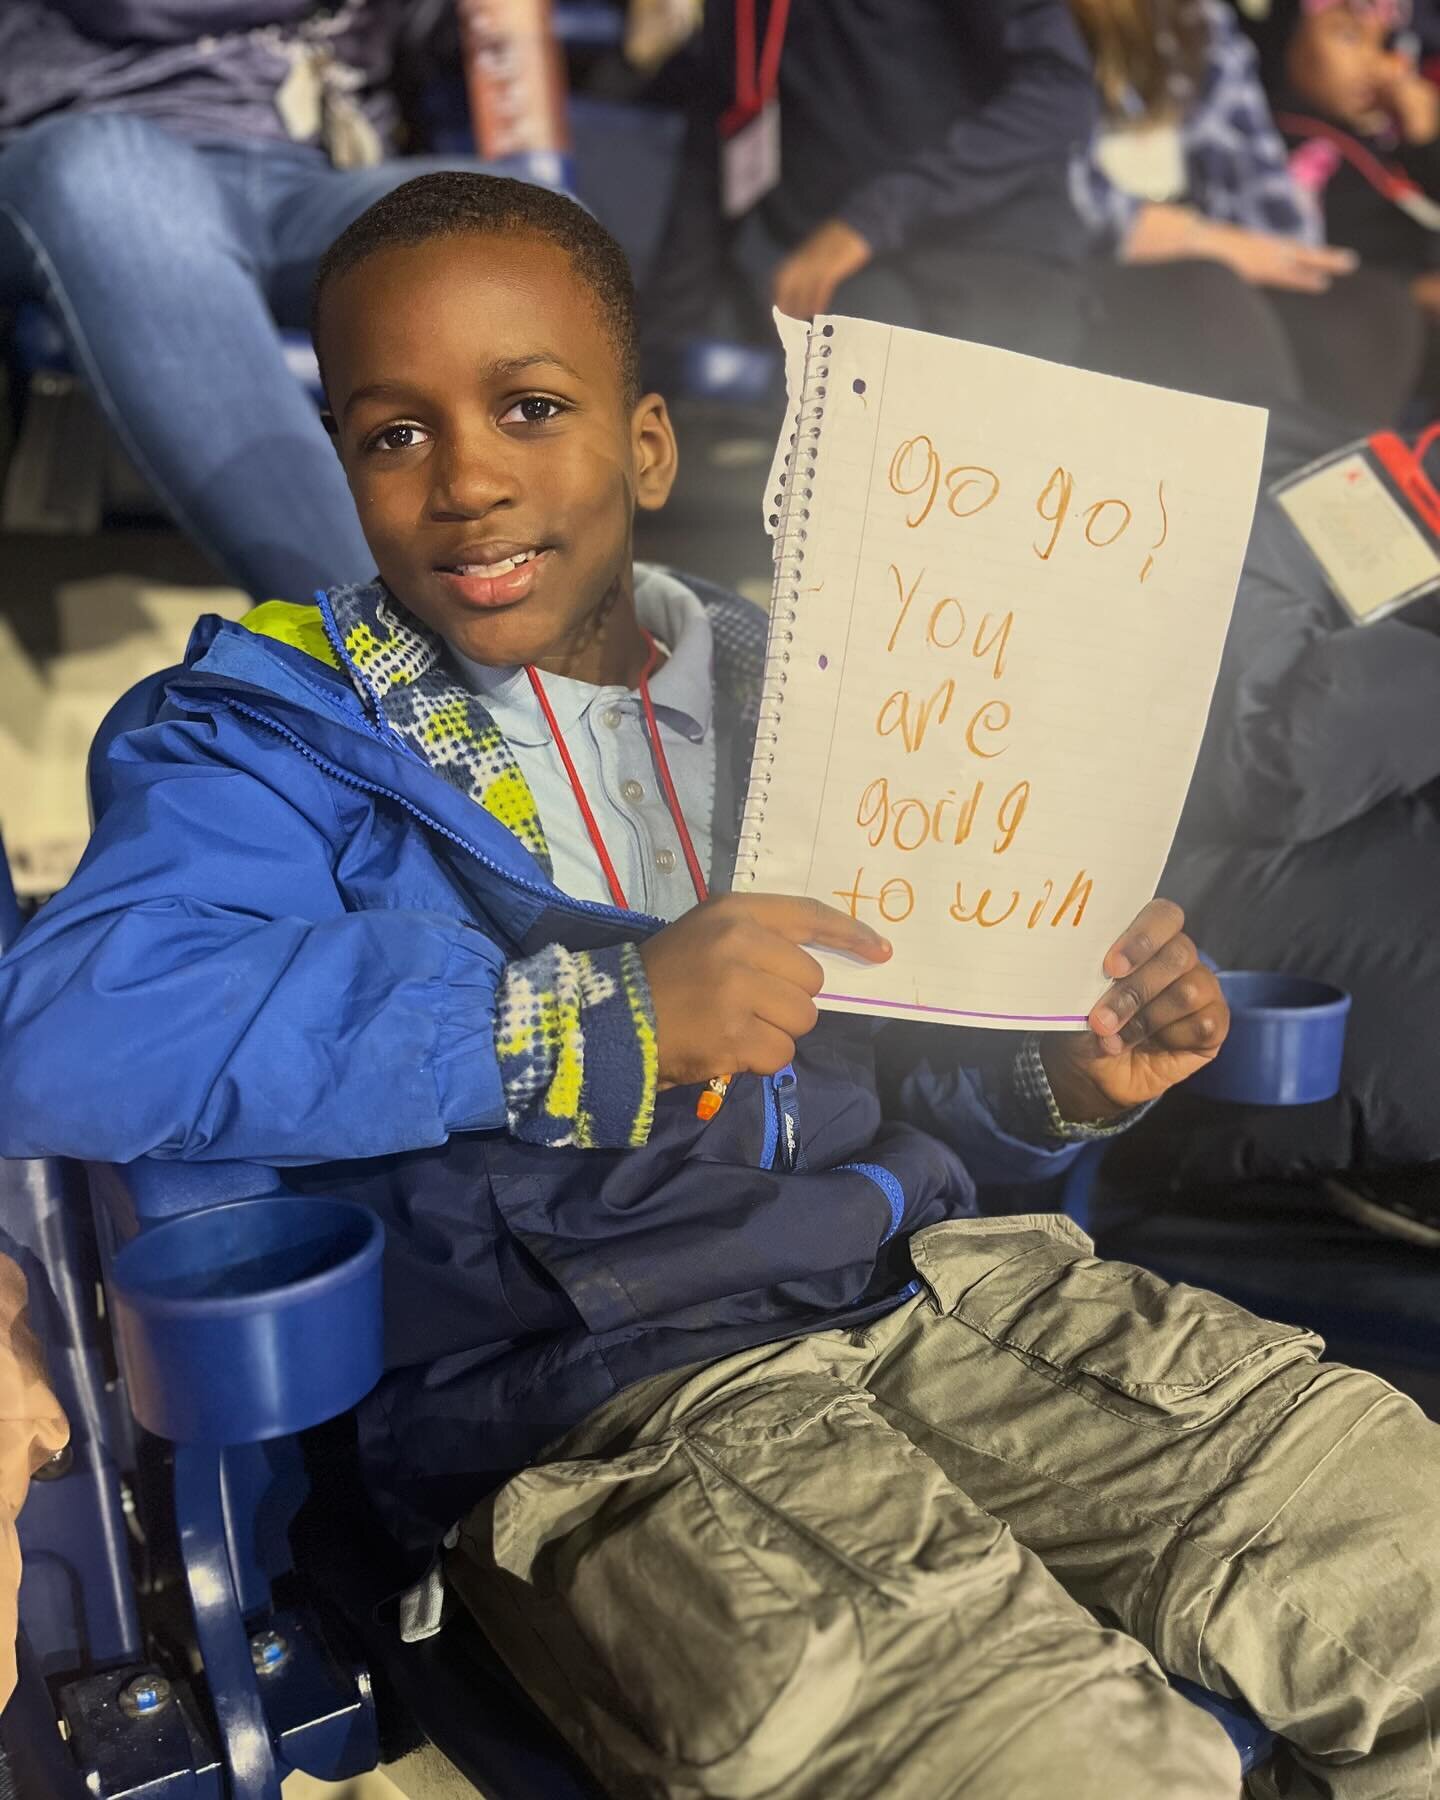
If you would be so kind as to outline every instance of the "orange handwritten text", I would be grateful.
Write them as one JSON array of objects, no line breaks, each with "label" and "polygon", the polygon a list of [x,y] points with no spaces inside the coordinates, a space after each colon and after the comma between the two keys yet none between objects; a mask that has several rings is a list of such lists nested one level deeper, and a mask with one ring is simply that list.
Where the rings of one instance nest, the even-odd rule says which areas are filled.
[{"label": "orange handwritten text", "polygon": [[[1002,477],[995,469],[976,463],[957,463],[948,467],[930,435],[921,433],[900,442],[890,461],[887,479],[890,490],[915,504],[905,513],[906,525],[916,530],[931,517],[944,484],[947,514],[966,521],[989,509],[1002,495]],[[1033,502],[1034,511],[1049,529],[1031,542],[1033,553],[1043,562],[1050,562],[1062,540],[1079,490],[1075,471],[1056,464]],[[1137,513],[1131,500],[1112,494],[1085,503],[1079,513],[1081,538],[1091,548],[1105,550],[1124,539]],[[1139,570],[1139,582],[1145,582],[1155,567],[1156,553],[1168,540],[1170,520],[1163,479],[1154,489],[1158,529]]]},{"label": "orange handwritten text", "polygon": [[[995,890],[988,886],[984,887],[973,905],[966,906],[963,881],[955,882],[955,899],[948,912],[956,923],[977,925],[984,929],[993,929],[1008,922],[1016,915],[1021,903],[1020,889],[1012,889],[1008,904],[996,901]],[[1067,922],[1073,927],[1080,925],[1093,889],[1093,880],[1083,869],[1077,872],[1065,895],[1048,920],[1051,928],[1060,926],[1073,908],[1073,915]],[[1054,880],[1046,879],[1042,890],[1024,918],[1024,929],[1033,930],[1040,925],[1054,895]]]},{"label": "orange handwritten text", "polygon": [[875,902],[882,917],[889,923],[901,923],[909,917],[914,908],[915,900],[914,890],[909,881],[902,877],[893,877],[886,881],[876,893],[862,891],[865,872],[863,867],[857,869],[854,883],[851,888],[833,890],[833,897],[845,903],[852,918],[857,918],[861,901]]},{"label": "orange handwritten text", "polygon": [[[901,852],[912,853],[931,843],[955,846],[963,845],[971,835],[985,789],[984,779],[976,779],[964,797],[953,787],[931,802],[912,796],[895,797],[888,778],[882,775],[869,783],[861,795],[854,820],[874,848],[888,840]],[[999,802],[995,816],[997,834],[993,846],[994,854],[1003,854],[1012,845],[1028,806],[1031,786],[1027,779],[1014,784]]]},{"label": "orange handwritten text", "polygon": [[938,706],[938,723],[944,724],[954,698],[956,685],[953,678],[948,678],[939,684],[930,697],[917,703],[908,688],[895,690],[883,702],[876,720],[876,732],[883,737],[899,731],[908,754],[920,750]]}]

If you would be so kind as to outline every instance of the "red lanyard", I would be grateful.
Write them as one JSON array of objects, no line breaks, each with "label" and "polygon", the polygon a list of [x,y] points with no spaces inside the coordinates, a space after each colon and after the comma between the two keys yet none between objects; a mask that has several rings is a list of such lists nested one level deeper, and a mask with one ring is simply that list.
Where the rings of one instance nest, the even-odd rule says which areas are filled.
[{"label": "red lanyard", "polygon": [[757,113],[768,101],[778,85],[780,63],[787,27],[790,0],[772,0],[758,70],[756,61],[755,0],[736,0],[736,71],[735,112],[742,115]]},{"label": "red lanyard", "polygon": [[1421,194],[1422,190],[1403,170],[1388,166],[1355,137],[1323,121],[1300,115],[1281,113],[1275,115],[1275,123],[1283,131],[1297,137],[1328,142],[1374,189],[1391,202],[1401,205],[1409,196]]},{"label": "red lanyard", "polygon": [[[682,848],[698,902],[706,901],[708,888],[685,821],[668,763],[649,691],[649,677],[658,661],[658,649],[650,632],[643,632],[649,653],[638,683],[648,738],[664,795]],[[607,882],[615,906],[621,910],[630,910],[615,868],[537,670],[529,664],[525,669],[560,755],[588,833]]]},{"label": "red lanyard", "polygon": [[1433,424],[1421,435],[1412,449],[1397,434],[1388,431],[1375,434],[1368,441],[1371,451],[1431,532],[1440,534],[1440,498],[1425,472],[1424,463],[1433,444],[1440,439],[1440,424]]}]

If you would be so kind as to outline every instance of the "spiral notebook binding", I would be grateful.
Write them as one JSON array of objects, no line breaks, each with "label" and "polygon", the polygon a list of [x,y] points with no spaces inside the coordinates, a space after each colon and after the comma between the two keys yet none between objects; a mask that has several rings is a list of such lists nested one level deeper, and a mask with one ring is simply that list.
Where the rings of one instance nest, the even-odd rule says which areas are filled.
[{"label": "spiral notebook binding", "polygon": [[813,330],[807,352],[801,399],[777,491],[769,497],[773,509],[768,520],[774,531],[772,600],[755,744],[745,806],[739,833],[734,881],[736,891],[750,886],[754,880],[776,754],[796,620],[827,393],[826,368],[833,351],[833,325]]}]

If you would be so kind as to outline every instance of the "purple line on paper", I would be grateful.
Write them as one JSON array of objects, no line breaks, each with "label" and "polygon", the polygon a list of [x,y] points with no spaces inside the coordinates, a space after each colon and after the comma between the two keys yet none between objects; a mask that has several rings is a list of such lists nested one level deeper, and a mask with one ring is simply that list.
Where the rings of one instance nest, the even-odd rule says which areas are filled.
[{"label": "purple line on paper", "polygon": [[815,997],[834,1001],[851,1002],[885,1008],[942,1014],[959,1017],[998,1019],[1017,1022],[1069,1023],[1085,1023],[1089,1015],[1018,1014],[969,1010],[880,999],[869,996],[859,996],[822,992]]}]

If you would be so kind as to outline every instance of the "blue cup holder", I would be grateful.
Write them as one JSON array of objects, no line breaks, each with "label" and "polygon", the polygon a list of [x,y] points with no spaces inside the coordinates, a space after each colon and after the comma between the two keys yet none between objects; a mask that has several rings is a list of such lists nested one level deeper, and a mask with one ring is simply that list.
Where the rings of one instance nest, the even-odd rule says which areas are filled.
[{"label": "blue cup holder", "polygon": [[1344,1044],[1351,997],[1345,990],[1324,981],[1302,976],[1242,971],[1221,971],[1218,978],[1231,1010],[1230,1034],[1216,1058],[1186,1083],[1188,1091],[1211,1099],[1256,1105],[1299,1105],[1330,1099],[1339,1091]]},{"label": "blue cup holder", "polygon": [[129,1241],[115,1257],[109,1286],[116,1336],[134,1414],[147,1429],[178,1443],[222,1445],[254,1442],[302,1430],[350,1409],[374,1386],[382,1370],[381,1266],[384,1232],[379,1219],[363,1207],[335,1199],[294,1196],[237,1201],[170,1218]]}]

